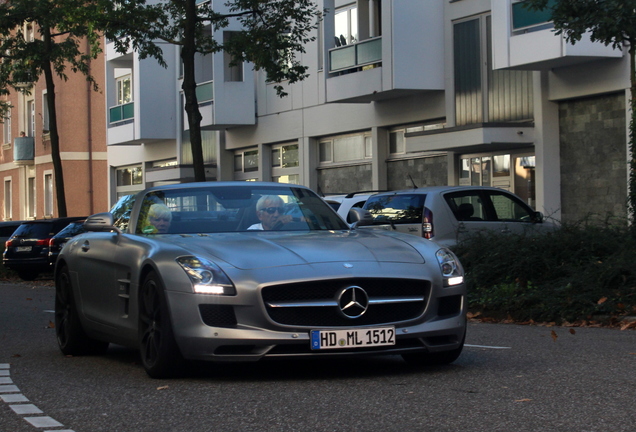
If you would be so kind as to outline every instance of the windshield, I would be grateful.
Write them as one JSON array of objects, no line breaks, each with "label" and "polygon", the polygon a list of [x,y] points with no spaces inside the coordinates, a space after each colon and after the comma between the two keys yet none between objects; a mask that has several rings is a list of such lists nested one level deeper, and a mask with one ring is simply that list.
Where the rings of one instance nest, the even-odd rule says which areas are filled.
[{"label": "windshield", "polygon": [[373,224],[404,224],[421,223],[424,203],[426,195],[422,194],[395,194],[393,195],[386,195],[370,197],[365,204],[364,208],[370,212],[374,220]]},{"label": "windshield", "polygon": [[247,182],[239,185],[224,185],[205,187],[168,188],[164,190],[153,190],[144,196],[135,232],[139,234],[179,234],[229,232],[242,232],[268,230],[299,231],[322,230],[344,230],[349,229],[348,225],[319,197],[310,190],[289,185],[274,186],[252,185]]}]

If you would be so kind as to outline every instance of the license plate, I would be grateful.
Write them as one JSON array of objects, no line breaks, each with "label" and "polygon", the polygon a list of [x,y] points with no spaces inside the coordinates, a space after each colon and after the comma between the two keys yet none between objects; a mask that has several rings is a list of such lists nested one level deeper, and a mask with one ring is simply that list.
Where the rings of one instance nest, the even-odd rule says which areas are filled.
[{"label": "license plate", "polygon": [[380,328],[348,329],[349,330],[313,330],[310,332],[311,340],[311,349],[315,350],[371,347],[378,346],[395,345],[395,327],[382,327]]},{"label": "license plate", "polygon": [[32,246],[17,246],[16,248],[16,252],[30,252],[32,250]]}]

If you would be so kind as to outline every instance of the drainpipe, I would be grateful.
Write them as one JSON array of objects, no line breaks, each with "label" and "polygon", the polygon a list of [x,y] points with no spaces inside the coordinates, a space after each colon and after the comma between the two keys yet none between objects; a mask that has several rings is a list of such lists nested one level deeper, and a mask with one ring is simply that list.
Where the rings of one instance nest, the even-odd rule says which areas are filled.
[{"label": "drainpipe", "polygon": [[[89,178],[88,185],[89,207],[89,215],[94,214],[94,207],[93,174],[93,165],[92,142],[92,111],[91,107],[92,103],[92,85],[91,81],[87,81],[87,135],[88,157],[88,174]],[[91,51],[90,42],[87,38],[87,54],[89,55],[88,62],[88,76],[90,76],[91,70],[91,62],[90,55]]]}]

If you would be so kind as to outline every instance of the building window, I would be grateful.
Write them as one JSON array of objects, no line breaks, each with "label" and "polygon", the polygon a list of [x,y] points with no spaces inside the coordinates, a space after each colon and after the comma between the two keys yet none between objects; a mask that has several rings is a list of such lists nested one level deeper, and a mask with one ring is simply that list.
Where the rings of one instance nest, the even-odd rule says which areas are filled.
[{"label": "building window", "polygon": [[370,134],[366,133],[362,134],[358,134],[334,137],[321,140],[319,144],[320,163],[341,163],[361,161],[372,157],[372,142]]},{"label": "building window", "polygon": [[35,101],[30,99],[27,103],[27,136],[31,137],[35,137]]},{"label": "building window", "polygon": [[335,35],[336,46],[342,46],[354,43],[358,41],[358,26],[357,7],[353,5],[337,9],[335,15]]},{"label": "building window", "polygon": [[272,181],[280,183],[286,183],[298,185],[299,183],[299,175],[297,174],[293,174],[289,175],[275,176],[272,177]]},{"label": "building window", "polygon": [[42,97],[42,119],[43,123],[42,127],[43,129],[43,133],[49,133],[50,128],[49,127],[49,117],[48,98],[48,94],[44,91]]},{"label": "building window", "polygon": [[7,111],[5,119],[4,117],[3,134],[3,143],[8,144],[12,142],[11,123],[11,112]]},{"label": "building window", "polygon": [[25,34],[25,38],[26,42],[34,42],[35,38],[34,32],[34,28],[32,24],[30,23],[26,25]]},{"label": "building window", "polygon": [[53,216],[53,182],[51,173],[45,173],[44,178],[44,216]]},{"label": "building window", "polygon": [[298,144],[292,144],[290,145],[284,145],[272,148],[272,167],[281,168],[290,168],[299,166],[299,152]]},{"label": "building window", "polygon": [[[217,160],[216,131],[212,130],[201,130],[201,134],[203,155],[204,164],[211,164],[216,163]],[[193,164],[193,158],[190,137],[190,130],[186,130],[182,132],[181,151],[181,164],[185,165],[189,165]]]},{"label": "building window", "polygon": [[30,176],[27,180],[27,218],[36,218],[36,207],[35,205],[36,201],[36,197],[35,178]]},{"label": "building window", "polygon": [[12,184],[11,179],[5,179],[4,184],[4,220],[12,220]]},{"label": "building window", "polygon": [[122,105],[130,102],[133,100],[132,91],[132,75],[128,74],[123,76],[116,79],[117,105]]},{"label": "building window", "polygon": [[298,143],[289,143],[285,144],[272,146],[272,181],[284,183],[299,184],[300,180],[300,162],[299,147]]},{"label": "building window", "polygon": [[525,202],[531,206],[536,205],[535,188],[535,155],[527,153],[485,153],[472,155],[464,155],[460,156],[459,181],[460,186],[492,186],[508,190],[518,195]]},{"label": "building window", "polygon": [[[241,62],[234,63],[234,58],[228,52],[224,52],[224,80],[227,82],[241,82],[244,80],[243,73],[243,63]],[[229,43],[234,36],[238,32],[230,31],[223,31],[223,43]]]},{"label": "building window", "polygon": [[401,130],[397,130],[389,132],[389,154],[405,154],[405,139],[404,134],[405,132],[402,128]]},{"label": "building window", "polygon": [[127,167],[117,169],[117,186],[126,186],[139,185],[143,184],[143,171],[141,165],[137,166]]},{"label": "building window", "polygon": [[117,198],[135,193],[143,189],[143,170],[141,165],[135,165],[133,166],[121,167],[116,169],[116,190]]},{"label": "building window", "polygon": [[258,177],[259,167],[259,149],[251,149],[249,150],[235,152],[234,159],[234,172],[236,180],[254,180]]},{"label": "building window", "polygon": [[474,19],[455,23],[453,30],[454,39],[455,107],[456,125],[463,125],[490,122],[528,120],[533,119],[533,92],[532,71],[492,70],[491,15],[485,15]]}]

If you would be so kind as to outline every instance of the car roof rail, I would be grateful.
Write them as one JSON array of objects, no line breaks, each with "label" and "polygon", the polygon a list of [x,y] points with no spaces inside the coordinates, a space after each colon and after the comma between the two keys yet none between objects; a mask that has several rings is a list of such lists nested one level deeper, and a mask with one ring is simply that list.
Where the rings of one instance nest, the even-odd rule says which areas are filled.
[{"label": "car roof rail", "polygon": [[383,192],[387,192],[387,190],[366,190],[364,191],[360,191],[348,193],[345,197],[346,198],[351,198],[358,194],[377,193]]}]

